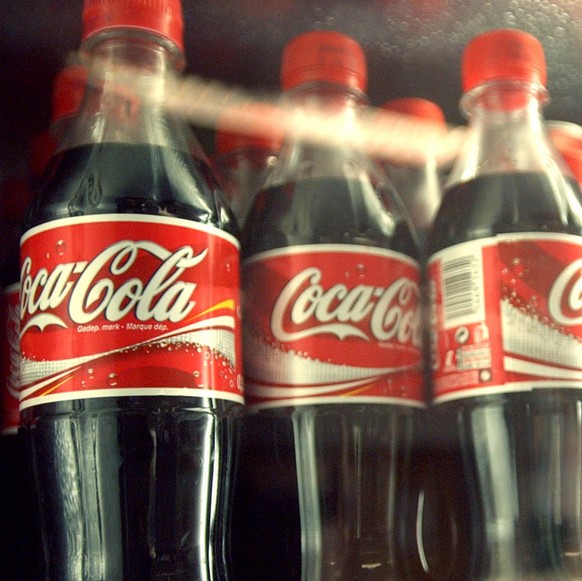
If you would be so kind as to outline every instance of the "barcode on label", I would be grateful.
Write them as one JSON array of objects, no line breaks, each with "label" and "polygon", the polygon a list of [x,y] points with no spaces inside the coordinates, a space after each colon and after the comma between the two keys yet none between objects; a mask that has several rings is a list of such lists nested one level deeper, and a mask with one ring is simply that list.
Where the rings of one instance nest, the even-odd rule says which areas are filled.
[{"label": "barcode on label", "polygon": [[452,257],[442,261],[442,288],[444,323],[447,328],[462,324],[467,324],[484,320],[484,302],[482,261],[480,255],[473,254]]}]

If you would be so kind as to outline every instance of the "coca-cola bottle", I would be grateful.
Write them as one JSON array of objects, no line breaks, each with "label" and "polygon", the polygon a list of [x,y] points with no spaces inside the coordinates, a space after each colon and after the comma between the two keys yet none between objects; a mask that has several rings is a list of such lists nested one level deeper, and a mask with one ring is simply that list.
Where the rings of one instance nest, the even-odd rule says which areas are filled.
[{"label": "coca-cola bottle", "polygon": [[[290,564],[300,541],[302,579],[313,581],[332,579],[396,579],[400,573],[398,557],[397,503],[405,494],[402,464],[407,462],[413,414],[423,406],[419,309],[419,272],[417,243],[398,201],[379,166],[350,143],[350,131],[357,131],[358,117],[365,103],[366,65],[363,49],[351,38],[336,32],[315,30],[292,39],[284,50],[281,71],[283,106],[296,121],[314,115],[327,115],[346,139],[344,146],[297,139],[291,126],[277,164],[255,202],[243,234],[244,354],[249,413],[244,422],[242,471],[248,465],[243,458],[254,457],[252,478],[266,518],[300,525],[300,539],[292,532],[269,530],[269,551],[288,554]],[[291,571],[282,568],[277,578],[298,578],[298,566]],[[291,505],[282,515],[276,511],[286,502]]]},{"label": "coca-cola bottle", "polygon": [[465,578],[493,580],[572,579],[582,576],[580,481],[582,477],[582,456],[580,452],[582,389],[580,270],[582,263],[582,211],[579,188],[547,135],[542,110],[547,99],[545,62],[542,46],[533,36],[518,30],[492,30],[473,39],[464,50],[462,65],[464,95],[460,104],[468,119],[467,139],[452,170],[429,240],[429,288],[434,335],[432,358],[434,395],[442,433],[456,431],[464,455],[465,473],[470,489],[473,538],[471,569]]},{"label": "coca-cola bottle", "polygon": [[[442,177],[435,151],[427,151],[422,163],[406,163],[388,158],[381,161],[391,181],[403,202],[419,237],[422,247],[435,215],[440,205],[442,193]],[[445,127],[445,117],[441,108],[435,103],[427,99],[416,97],[404,97],[393,99],[384,103],[382,109]],[[438,144],[435,140],[435,148]]]},{"label": "coca-cola bottle", "polygon": [[[276,163],[282,140],[282,131],[278,122],[280,113],[277,109],[267,104],[246,104],[241,106],[232,106],[225,109],[219,117],[215,137],[215,153],[213,160],[217,178],[228,200],[240,227],[243,228],[256,194],[263,186],[268,175]],[[254,114],[261,117],[261,126],[245,124],[242,120],[250,108],[254,109]]]},{"label": "coca-cola bottle", "polygon": [[82,54],[88,70],[87,88],[77,116],[57,149],[48,179],[30,208],[21,242],[21,333],[22,377],[21,416],[29,441],[41,509],[46,578],[62,580],[179,579],[227,579],[225,528],[232,470],[234,421],[242,405],[238,275],[239,247],[235,222],[205,163],[191,157],[189,129],[163,109],[166,80],[183,66],[182,21],[180,0],[87,0],[84,5]]}]

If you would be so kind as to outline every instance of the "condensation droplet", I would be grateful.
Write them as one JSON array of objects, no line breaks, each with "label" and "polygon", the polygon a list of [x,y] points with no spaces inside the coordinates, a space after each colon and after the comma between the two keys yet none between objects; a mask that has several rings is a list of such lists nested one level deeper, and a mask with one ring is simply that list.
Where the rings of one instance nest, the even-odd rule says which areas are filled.
[{"label": "condensation droplet", "polygon": [[87,370],[87,374],[90,379],[93,379],[94,377],[94,369],[92,368],[88,368]]},{"label": "condensation droplet", "polygon": [[107,378],[107,381],[110,386],[116,386],[118,383],[118,376],[114,373],[110,373]]},{"label": "condensation droplet", "polygon": [[56,252],[58,256],[62,256],[64,255],[66,250],[66,245],[63,239],[57,241],[55,246]]},{"label": "condensation droplet", "polygon": [[366,275],[366,269],[365,265],[360,263],[356,267],[356,271],[359,278],[364,278]]}]

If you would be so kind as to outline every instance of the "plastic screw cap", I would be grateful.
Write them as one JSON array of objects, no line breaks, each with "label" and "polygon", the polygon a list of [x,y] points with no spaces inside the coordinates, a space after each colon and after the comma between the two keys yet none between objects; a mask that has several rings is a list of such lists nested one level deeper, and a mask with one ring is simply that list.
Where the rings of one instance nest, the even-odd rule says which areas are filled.
[{"label": "plastic screw cap", "polygon": [[476,37],[467,45],[463,54],[462,67],[463,90],[466,92],[483,83],[498,80],[517,80],[536,83],[545,86],[546,82],[546,66],[543,48],[540,42],[533,36],[523,31],[515,29],[499,29],[486,32]]},{"label": "plastic screw cap", "polygon": [[79,65],[72,65],[62,69],[58,72],[53,84],[52,107],[52,116],[51,120],[53,123],[65,117],[70,117],[76,114],[82,101],[87,83],[88,75],[86,67]]},{"label": "plastic screw cap", "polygon": [[317,30],[302,34],[294,38],[287,44],[283,53],[281,69],[281,82],[283,90],[288,90],[305,83],[320,81],[340,84],[365,93],[367,86],[367,68],[365,56],[362,48],[355,40],[348,36],[334,31]]},{"label": "plastic screw cap", "polygon": [[441,125],[445,125],[445,117],[441,108],[434,102],[426,99],[413,97],[403,97],[385,102],[382,106],[383,109],[390,111],[423,119]]},{"label": "plastic screw cap", "polygon": [[103,32],[118,28],[132,28],[159,35],[165,38],[178,47],[182,53],[184,49],[183,38],[183,22],[182,9],[180,0],[85,0],[83,14],[83,41]]}]

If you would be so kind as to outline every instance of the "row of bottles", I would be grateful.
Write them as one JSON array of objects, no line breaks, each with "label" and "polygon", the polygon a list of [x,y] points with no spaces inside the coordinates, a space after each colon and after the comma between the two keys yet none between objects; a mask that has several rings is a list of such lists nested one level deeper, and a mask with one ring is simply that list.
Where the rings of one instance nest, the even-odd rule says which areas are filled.
[{"label": "row of bottles", "polygon": [[[167,78],[184,67],[180,0],[144,4],[133,0],[84,0],[82,67],[68,67],[57,81],[51,127],[56,148],[33,194],[24,216],[3,206],[3,219],[22,223],[3,247],[3,288],[15,291],[19,344],[3,363],[18,367],[19,434],[3,435],[3,454],[13,454],[12,488],[39,513],[8,503],[4,527],[24,511],[22,538],[29,539],[29,562],[10,578],[103,581],[127,579],[234,580],[570,579],[580,577],[582,443],[579,286],[582,216],[574,140],[564,123],[547,132],[541,109],[546,99],[544,56],[538,41],[517,30],[490,31],[474,39],[463,54],[463,108],[468,120],[467,137],[453,167],[442,170],[429,155],[422,168],[371,157],[348,141],[340,147],[305,140],[277,123],[281,111],[308,110],[333,115],[347,136],[356,129],[366,105],[367,73],[364,51],[351,37],[332,31],[310,31],[290,40],[282,56],[280,110],[264,109],[273,132],[234,132],[217,124],[216,153],[209,162],[184,122],[168,114],[162,100]],[[422,98],[385,102],[383,109],[444,126],[442,111]],[[20,267],[13,245],[20,236]]]}]

